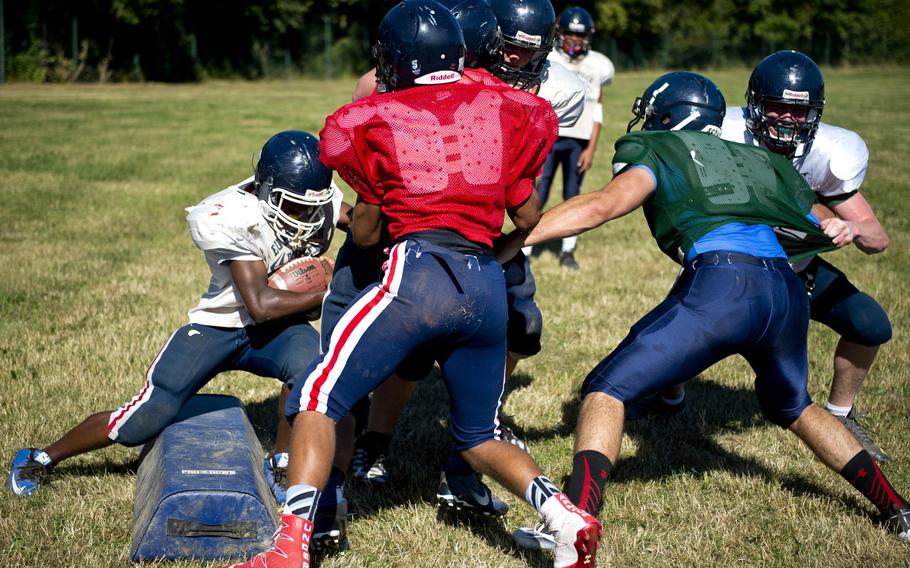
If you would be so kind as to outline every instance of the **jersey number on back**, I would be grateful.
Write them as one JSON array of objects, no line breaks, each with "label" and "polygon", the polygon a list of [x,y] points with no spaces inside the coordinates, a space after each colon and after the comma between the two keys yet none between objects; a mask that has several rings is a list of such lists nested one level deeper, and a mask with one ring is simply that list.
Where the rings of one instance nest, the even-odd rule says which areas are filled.
[{"label": "jersey number on back", "polygon": [[403,180],[412,194],[424,194],[443,191],[450,185],[448,176],[461,174],[470,185],[483,185],[501,179],[504,164],[503,153],[503,133],[499,120],[491,119],[500,116],[501,100],[493,93],[480,93],[473,101],[460,105],[454,114],[452,124],[443,125],[437,116],[428,111],[419,111],[405,105],[397,104],[400,109],[389,118],[391,130],[394,134],[396,155]]}]

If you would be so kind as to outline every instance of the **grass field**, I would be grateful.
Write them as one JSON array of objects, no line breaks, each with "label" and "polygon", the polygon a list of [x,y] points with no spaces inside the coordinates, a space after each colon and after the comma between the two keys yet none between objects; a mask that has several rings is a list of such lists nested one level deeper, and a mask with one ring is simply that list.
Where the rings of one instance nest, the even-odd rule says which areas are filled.
[{"label": "grass field", "polygon": [[[349,99],[353,81],[324,83],[305,81],[187,85],[60,86],[0,85],[0,353],[0,454],[4,469],[20,446],[45,446],[92,411],[118,407],[141,385],[145,367],[207,285],[208,269],[187,235],[183,208],[251,173],[250,157],[273,132],[293,128],[318,132],[326,115]],[[838,476],[829,472],[792,436],[763,420],[752,391],[752,374],[742,359],[733,358],[712,368],[690,384],[687,412],[670,420],[631,423],[605,499],[601,566],[907,566],[910,550],[875,525],[872,507]],[[533,261],[545,323],[544,352],[520,365],[506,405],[544,469],[558,482],[569,473],[578,388],[586,373],[622,339],[631,324],[664,297],[676,274],[676,266],[659,253],[639,212],[580,238],[578,274],[563,271],[548,250]],[[891,248],[871,258],[852,248],[826,255],[888,310],[896,333],[883,349],[857,403],[877,424],[876,438],[896,459],[884,469],[898,489],[910,495],[910,339],[910,248],[910,184],[907,180],[910,76],[907,68],[826,69],[828,103],[824,120],[858,131],[870,147],[871,165],[863,190],[891,235]],[[353,550],[323,566],[545,566],[546,556],[522,553],[511,547],[510,531],[533,522],[532,510],[508,496],[512,511],[503,522],[460,521],[438,514],[432,500],[448,445],[445,393],[438,378],[423,382],[398,429],[392,451],[392,487],[372,493],[354,486],[352,496],[358,515],[349,529]],[[52,484],[31,499],[20,499],[0,490],[0,566],[127,566],[136,462],[134,450],[115,447],[68,461],[55,471]],[[586,189],[593,190],[608,181],[612,143],[625,129],[631,103],[657,73],[622,73],[604,95],[608,121]],[[276,382],[234,372],[214,380],[205,391],[236,394],[246,403],[264,444],[270,444],[277,390]],[[830,380],[835,333],[814,323],[810,330],[810,393],[823,404]],[[742,102],[747,70],[712,73],[732,104]]]}]

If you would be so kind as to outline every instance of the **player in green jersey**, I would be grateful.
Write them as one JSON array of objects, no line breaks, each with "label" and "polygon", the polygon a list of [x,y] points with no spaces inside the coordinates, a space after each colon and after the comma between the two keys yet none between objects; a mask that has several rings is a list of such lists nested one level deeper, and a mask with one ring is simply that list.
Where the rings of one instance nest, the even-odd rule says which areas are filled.
[{"label": "player in green jersey", "polygon": [[[646,90],[633,108],[638,120],[644,120],[643,131],[625,135],[616,144],[613,180],[603,189],[568,200],[548,212],[524,242],[534,244],[582,233],[642,207],[653,235],[662,251],[685,267],[667,298],[633,326],[623,342],[587,376],[582,388],[583,401],[576,433],[574,463],[567,494],[580,506],[596,516],[609,470],[619,454],[626,404],[690,378],[730,355],[742,354],[756,373],[756,394],[766,418],[798,435],[827,466],[839,473],[876,505],[900,540],[910,540],[910,508],[877,467],[872,458],[837,419],[812,402],[807,391],[807,330],[809,313],[805,288],[787,261],[832,248],[842,237],[843,226],[832,219],[817,220],[810,210],[815,196],[787,159],[760,148],[720,140],[719,135],[725,109],[724,97],[711,81],[697,74],[677,72],[662,76]],[[785,251],[774,230],[805,233],[802,248]],[[547,535],[532,531],[515,534],[520,543],[540,545]]]}]

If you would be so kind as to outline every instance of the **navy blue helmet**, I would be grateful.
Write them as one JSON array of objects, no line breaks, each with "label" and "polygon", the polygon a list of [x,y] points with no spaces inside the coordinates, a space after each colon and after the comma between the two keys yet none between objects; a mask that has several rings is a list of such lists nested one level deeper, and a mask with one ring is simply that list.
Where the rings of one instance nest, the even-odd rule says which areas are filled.
[{"label": "navy blue helmet", "polygon": [[310,256],[316,256],[324,251],[330,241],[334,222],[333,204],[332,172],[322,164],[319,158],[319,141],[312,135],[302,131],[285,131],[272,136],[261,149],[254,168],[254,184],[262,213],[280,241],[290,248]]},{"label": "navy blue helmet", "polygon": [[495,14],[486,0],[464,0],[452,7],[451,11],[462,30],[466,48],[465,67],[491,69],[496,67],[501,63],[502,57],[503,38]]},{"label": "navy blue helmet", "polygon": [[644,121],[641,130],[684,130],[708,132],[719,136],[726,110],[726,102],[719,88],[708,78],[698,74],[689,72],[673,72],[661,76],[648,87],[642,96],[636,99],[632,110],[635,117],[628,125],[627,132],[640,121]]},{"label": "navy blue helmet", "polygon": [[[579,6],[564,10],[559,16],[556,35],[556,46],[573,60],[587,54],[590,48],[590,43],[595,30],[594,20],[589,12]],[[569,37],[565,34],[581,36],[581,38]]]},{"label": "navy blue helmet", "polygon": [[377,42],[373,48],[373,55],[377,62],[376,71],[379,91],[399,90],[421,85],[457,82],[463,73],[465,50],[463,35],[455,17],[441,4],[432,0],[404,0],[390,10],[380,23]]},{"label": "navy blue helmet", "polygon": [[[804,54],[796,51],[779,51],[764,58],[753,71],[749,82],[746,98],[749,111],[748,128],[767,148],[792,158],[800,146],[811,143],[817,130],[825,103],[824,92],[824,82],[820,69],[814,61]],[[794,120],[768,116],[768,102],[775,106],[778,112],[781,104],[791,107],[803,107],[792,109],[801,117]]]},{"label": "navy blue helmet", "polygon": [[546,62],[547,55],[552,49],[554,40],[556,17],[550,0],[491,0],[490,5],[496,16],[504,40],[503,61],[491,71],[506,82],[518,88],[526,89],[538,84]]}]

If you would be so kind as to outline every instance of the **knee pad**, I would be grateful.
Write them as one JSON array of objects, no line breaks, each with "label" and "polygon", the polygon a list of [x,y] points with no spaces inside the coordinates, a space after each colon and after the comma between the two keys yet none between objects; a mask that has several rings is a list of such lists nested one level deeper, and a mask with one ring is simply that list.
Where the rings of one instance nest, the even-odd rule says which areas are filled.
[{"label": "knee pad", "polygon": [[892,329],[890,321],[883,308],[870,296],[862,292],[857,291],[833,305],[823,318],[817,320],[831,328],[845,339],[857,344],[871,347],[883,344],[890,340],[892,336]]},{"label": "knee pad", "polygon": [[787,428],[798,419],[805,409],[813,403],[807,391],[786,393],[782,393],[774,389],[761,390],[756,383],[756,393],[762,412],[769,421],[783,428]]},{"label": "knee pad", "polygon": [[[177,416],[183,403],[164,396],[156,397],[154,391],[151,398],[142,404],[120,425],[115,437],[110,438],[116,443],[129,447],[145,444],[159,435]],[[123,410],[122,408],[112,413],[108,427]]]}]

